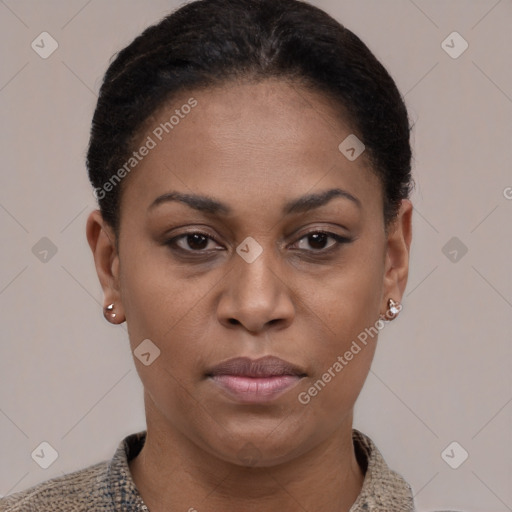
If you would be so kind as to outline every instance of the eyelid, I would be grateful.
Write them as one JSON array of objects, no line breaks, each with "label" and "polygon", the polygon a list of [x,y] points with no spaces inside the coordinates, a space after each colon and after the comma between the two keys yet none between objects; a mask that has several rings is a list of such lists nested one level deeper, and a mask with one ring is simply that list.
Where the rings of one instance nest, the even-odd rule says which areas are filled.
[{"label": "eyelid", "polygon": [[[308,236],[312,234],[324,234],[329,238],[335,239],[335,243],[325,249],[311,250],[298,249],[298,250],[309,254],[318,255],[326,255],[331,252],[337,250],[341,245],[352,242],[353,238],[346,236],[340,235],[325,228],[313,228],[298,237],[292,245],[295,245]],[[177,241],[189,235],[193,235],[195,234],[203,236],[209,240],[214,242],[218,245],[222,245],[210,234],[204,231],[197,229],[193,229],[179,234],[171,238],[165,242],[165,245],[175,248],[175,250],[185,254],[194,256],[209,255],[214,251],[218,251],[218,249],[202,250],[187,250],[175,245]]]},{"label": "eyelid", "polygon": [[[210,234],[197,229],[195,230],[187,231],[173,237],[166,241],[165,244],[170,246],[174,244],[179,240],[184,238],[190,235],[201,235],[209,240],[214,242],[218,245],[222,245]],[[199,254],[203,253],[204,254],[211,252],[212,250],[207,251],[205,250],[199,250],[195,251],[183,249],[181,247],[177,247],[177,250],[190,254],[195,254],[193,253]]]},{"label": "eyelid", "polygon": [[333,251],[338,249],[340,245],[354,241],[353,238],[346,236],[340,235],[327,229],[317,228],[318,229],[313,229],[301,235],[294,244],[295,245],[308,236],[314,234],[323,234],[330,238],[334,239],[336,242],[327,248],[323,249],[315,250],[306,250],[307,253],[317,254],[320,255],[324,254],[325,255]]}]

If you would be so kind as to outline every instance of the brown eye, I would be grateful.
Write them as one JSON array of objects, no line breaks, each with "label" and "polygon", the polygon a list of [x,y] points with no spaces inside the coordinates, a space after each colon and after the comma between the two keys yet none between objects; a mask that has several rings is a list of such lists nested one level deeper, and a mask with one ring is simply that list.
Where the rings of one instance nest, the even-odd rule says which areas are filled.
[{"label": "brown eye", "polygon": [[[299,245],[304,240],[309,247],[298,247],[309,252],[327,252],[334,247],[341,244],[350,242],[351,240],[345,237],[343,237],[334,233],[322,231],[315,231],[309,233],[301,238],[298,242]],[[333,240],[333,243],[328,244],[329,239]]]},{"label": "brown eye", "polygon": [[192,249],[197,250],[205,249],[208,244],[208,238],[204,235],[197,233],[192,234],[188,234],[182,239],[185,240],[187,245]]},{"label": "brown eye", "polygon": [[[175,237],[166,242],[166,245],[173,247],[177,247],[180,251],[191,253],[209,252],[208,247],[208,242],[215,242],[215,240],[210,236],[204,233],[198,232],[190,232]],[[218,245],[214,244],[209,249],[213,249]]]}]

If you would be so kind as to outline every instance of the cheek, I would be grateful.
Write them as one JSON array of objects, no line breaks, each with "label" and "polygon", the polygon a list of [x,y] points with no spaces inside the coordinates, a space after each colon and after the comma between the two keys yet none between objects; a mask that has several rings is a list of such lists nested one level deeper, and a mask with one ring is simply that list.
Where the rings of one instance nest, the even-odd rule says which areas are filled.
[{"label": "cheek", "polygon": [[151,394],[156,402],[174,409],[187,406],[187,396],[185,388],[190,390],[203,375],[204,368],[216,358],[212,356],[211,339],[219,338],[215,334],[212,311],[208,299],[218,280],[205,274],[200,278],[185,277],[177,271],[175,265],[171,269],[168,259],[149,254],[138,256],[127,252],[125,263],[121,268],[122,297],[131,348],[134,352],[143,340],[149,339],[160,351],[157,359],[149,366],[144,366],[139,360],[135,359],[137,370],[146,390]]},{"label": "cheek", "polygon": [[127,325],[135,343],[139,338],[143,339],[166,340],[177,329],[190,322],[199,311],[201,300],[214,285],[214,281],[208,278],[198,279],[189,278],[181,273],[165,254],[165,250],[153,248],[143,253],[126,250],[125,258],[120,267],[121,289],[122,300],[126,316]]},{"label": "cheek", "polygon": [[334,429],[352,409],[368,375],[375,351],[378,333],[376,329],[375,308],[378,307],[371,290],[362,286],[345,298],[336,302],[336,311],[331,311],[329,328],[324,329],[324,336],[315,347],[310,347],[311,366],[312,370],[310,376],[297,397],[299,403],[308,408],[310,413],[318,416],[317,420]]},{"label": "cheek", "polygon": [[314,287],[313,283],[307,285],[314,293],[308,294],[304,297],[312,311],[320,318],[330,341],[329,346],[330,351],[343,351],[350,346],[351,341],[356,338],[366,328],[374,324],[379,317],[383,278],[383,264],[373,255],[371,261],[365,260],[365,252],[359,251],[330,273],[329,279],[322,280],[322,285]]},{"label": "cheek", "polygon": [[310,359],[313,371],[301,403],[314,406],[318,413],[325,416],[325,421],[332,421],[332,410],[347,411],[352,407],[367,377],[374,354],[380,325],[379,317],[382,282],[382,263],[376,260],[366,261],[362,258],[348,261],[337,273],[313,294],[309,294],[308,307],[322,320],[317,325],[322,331],[322,336],[316,336],[317,340],[316,346],[311,346]]}]

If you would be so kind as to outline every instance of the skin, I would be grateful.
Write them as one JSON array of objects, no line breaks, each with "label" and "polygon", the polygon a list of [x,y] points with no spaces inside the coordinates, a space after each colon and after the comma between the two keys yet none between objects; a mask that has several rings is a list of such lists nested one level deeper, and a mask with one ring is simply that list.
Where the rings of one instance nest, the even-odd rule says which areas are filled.
[{"label": "skin", "polygon": [[[412,203],[403,199],[396,222],[387,237],[384,232],[382,186],[363,155],[350,162],[337,147],[353,131],[325,97],[300,86],[273,79],[255,83],[235,83],[186,93],[154,115],[140,141],[192,96],[199,104],[142,161],[123,184],[119,240],[97,210],[88,216],[87,235],[107,304],[115,303],[115,324],[126,320],[132,352],[146,338],[159,347],[161,354],[149,367],[133,359],[144,387],[147,433],[145,447],[129,465],[135,484],[151,511],[180,510],[293,512],[300,510],[348,511],[360,492],[364,475],[356,460],[351,435],[354,404],[368,374],[378,338],[374,337],[306,406],[298,401],[298,394],[308,390],[349,348],[358,335],[387,312],[387,299],[401,300],[408,278]],[[203,375],[209,367],[237,356],[256,358],[270,354],[302,367],[307,375],[293,388],[265,404],[242,404],[228,397]],[[207,195],[230,206],[231,214],[215,216],[200,212],[180,202],[166,202],[149,209],[156,197],[171,191]],[[361,206],[338,196],[316,209],[283,217],[282,205],[301,196],[334,188],[341,188],[359,199]],[[250,235],[264,250],[254,262],[248,264],[235,250]],[[352,239],[339,245],[331,237],[317,241],[305,235],[321,229]],[[200,231],[212,239],[181,240],[170,246],[164,243],[177,235]],[[251,465],[240,457],[250,446],[254,455]]]}]

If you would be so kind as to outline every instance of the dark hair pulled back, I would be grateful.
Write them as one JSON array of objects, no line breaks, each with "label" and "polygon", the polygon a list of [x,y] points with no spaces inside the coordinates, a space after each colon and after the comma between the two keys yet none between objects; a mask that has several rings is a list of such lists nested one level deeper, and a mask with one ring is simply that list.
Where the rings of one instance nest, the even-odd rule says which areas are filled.
[{"label": "dark hair pulled back", "polygon": [[301,83],[327,96],[348,116],[347,121],[365,145],[365,154],[383,186],[384,204],[383,216],[386,230],[398,211],[401,199],[408,198],[412,188],[411,169],[410,127],[406,106],[391,76],[364,43],[353,33],[320,9],[300,0],[197,0],[183,6],[144,31],[116,55],[105,74],[93,118],[87,157],[89,178],[95,190],[103,217],[118,234],[120,218],[120,198],[122,186],[104,187],[130,156],[146,120],[174,96],[180,92],[218,85],[231,80],[259,80],[267,78],[280,78]]}]

